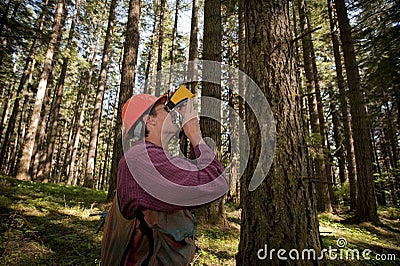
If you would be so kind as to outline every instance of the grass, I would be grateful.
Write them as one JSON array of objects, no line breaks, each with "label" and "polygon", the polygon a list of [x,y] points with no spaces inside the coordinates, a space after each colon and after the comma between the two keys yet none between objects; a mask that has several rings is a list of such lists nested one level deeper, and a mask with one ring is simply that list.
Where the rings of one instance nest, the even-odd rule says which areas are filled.
[{"label": "grass", "polygon": [[238,250],[240,231],[240,211],[235,209],[234,206],[227,206],[227,216],[228,224],[224,225],[200,225],[196,237],[196,244],[199,249],[196,254],[192,265],[235,265],[235,256]]},{"label": "grass", "polygon": [[96,265],[100,257],[101,234],[94,234],[99,222],[98,218],[89,216],[89,214],[99,212],[105,208],[104,204],[106,196],[105,192],[76,187],[69,187],[62,185],[58,185],[19,181],[11,178],[0,177],[0,253],[1,257],[0,265]]},{"label": "grass", "polygon": [[[23,182],[10,178],[0,176],[0,265],[99,265],[100,255],[101,233],[95,234],[100,222],[98,217],[90,217],[90,213],[99,213],[109,208],[109,204],[105,203],[106,195],[105,191],[99,191],[77,187],[68,187],[64,185],[45,184],[37,182]],[[347,222],[351,214],[344,212],[337,214],[320,214],[319,218],[322,243],[324,248],[329,249],[329,247],[337,249],[337,240],[342,237],[348,242],[343,251],[357,249],[361,252],[366,249],[371,249],[370,257],[374,259],[377,254],[396,255],[396,260],[381,261],[373,260],[339,260],[340,252],[334,252],[338,258],[331,261],[327,255],[326,265],[400,265],[400,209],[386,207],[379,209],[381,224],[373,225],[369,223],[353,224]],[[228,224],[221,226],[199,225],[195,244],[199,247],[192,265],[235,265],[235,256],[238,250],[240,230],[240,211],[233,206],[227,205],[227,216]]]},{"label": "grass", "polygon": [[[327,256],[329,265],[341,265],[345,262],[351,262],[351,265],[400,265],[400,229],[399,210],[392,207],[380,207],[378,212],[380,217],[380,225],[375,225],[368,222],[354,224],[350,222],[350,213],[333,214],[327,213],[319,215],[320,231],[326,233],[322,233],[322,238],[323,248],[330,249],[328,248],[339,250],[333,253],[332,257],[338,259],[330,260],[331,256]],[[362,253],[366,252],[366,259],[363,258]],[[352,259],[357,257],[357,251],[360,259]],[[352,255],[354,250],[354,258]],[[341,243],[338,241],[345,241]],[[343,243],[345,244],[342,248]]]}]

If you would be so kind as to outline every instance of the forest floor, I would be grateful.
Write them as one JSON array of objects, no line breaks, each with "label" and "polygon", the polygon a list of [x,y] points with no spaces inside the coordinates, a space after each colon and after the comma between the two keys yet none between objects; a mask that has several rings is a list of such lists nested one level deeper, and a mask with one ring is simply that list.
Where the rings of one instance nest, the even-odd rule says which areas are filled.
[{"label": "forest floor", "polygon": [[[77,187],[31,182],[24,182],[9,178],[0,176],[0,265],[99,265],[100,255],[101,233],[94,234],[100,223],[99,216],[88,216],[93,213],[100,213],[109,208],[109,204],[105,204],[106,192]],[[319,218],[323,247],[329,251],[329,247],[338,251],[325,254],[327,265],[400,265],[400,209],[390,208],[379,208],[381,224],[377,226],[369,223],[353,224],[346,222],[350,216],[346,213],[330,214],[320,214]],[[235,265],[235,256],[239,244],[240,220],[240,211],[227,204],[228,225],[222,226],[199,226],[196,238],[196,243],[199,248],[195,256],[194,265]],[[371,260],[346,258],[345,252],[352,249],[352,255],[355,249],[359,250],[360,258],[363,251],[369,249],[368,254]],[[338,250],[339,241],[345,241],[348,245]],[[377,260],[378,257],[387,261]]]}]

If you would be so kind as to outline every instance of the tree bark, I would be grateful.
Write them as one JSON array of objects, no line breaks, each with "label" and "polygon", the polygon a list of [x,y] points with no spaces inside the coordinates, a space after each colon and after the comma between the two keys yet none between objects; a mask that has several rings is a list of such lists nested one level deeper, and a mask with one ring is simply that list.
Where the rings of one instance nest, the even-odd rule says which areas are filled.
[{"label": "tree bark", "polygon": [[46,53],[43,71],[42,72],[36,94],[34,107],[32,113],[31,119],[29,124],[20,162],[16,178],[20,180],[31,180],[29,173],[29,169],[32,155],[35,143],[35,138],[40,118],[40,112],[42,107],[44,95],[46,94],[48,78],[51,71],[51,67],[57,38],[59,33],[60,33],[59,29],[61,26],[61,20],[64,8],[64,0],[59,0],[57,6],[54,18],[51,37]]},{"label": "tree bark", "polygon": [[[268,248],[267,252],[273,249],[278,250],[282,248],[288,251],[292,249],[300,250],[307,249],[314,249],[316,254],[320,254],[320,246],[317,216],[309,192],[308,186],[303,178],[307,173],[306,154],[304,136],[301,120],[300,97],[298,97],[296,75],[294,65],[289,18],[288,1],[266,1],[250,0],[245,2],[246,40],[246,72],[250,77],[260,88],[271,105],[272,111],[275,117],[277,140],[274,161],[265,179],[258,188],[251,192],[247,189],[258,161],[267,159],[259,157],[261,150],[259,142],[260,135],[268,132],[261,132],[256,118],[250,108],[246,105],[246,124],[250,139],[249,164],[241,180],[241,200],[242,204],[241,227],[239,250],[236,260],[237,265],[283,265],[276,255],[261,261],[258,257],[258,252],[262,249]],[[284,265],[318,265],[318,260],[289,260],[285,261]]]},{"label": "tree bark", "polygon": [[91,129],[87,160],[85,176],[83,187],[93,188],[95,184],[94,176],[95,166],[95,158],[97,146],[101,116],[104,93],[107,80],[107,75],[109,63],[109,55],[111,47],[111,42],[113,35],[114,23],[115,23],[117,0],[112,0],[109,11],[108,23],[103,50],[103,54],[96,96],[94,106],[94,111],[92,121],[93,121]]},{"label": "tree bark", "polygon": [[112,200],[117,184],[118,163],[123,154],[122,137],[122,108],[125,103],[132,95],[135,82],[135,73],[137,61],[140,36],[139,28],[141,12],[141,0],[130,0],[129,5],[128,18],[126,36],[124,47],[124,53],[122,65],[122,70],[118,106],[114,130],[114,140],[112,160],[110,176],[109,177],[108,200]]},{"label": "tree bark", "polygon": [[365,221],[378,222],[379,220],[377,213],[376,199],[372,173],[372,152],[370,132],[370,126],[366,115],[365,104],[361,89],[359,73],[349,21],[344,0],[334,0],[336,7],[339,25],[340,35],[343,51],[344,59],[349,90],[350,107],[352,126],[354,137],[354,147],[357,172],[357,191],[356,218],[361,221]]}]

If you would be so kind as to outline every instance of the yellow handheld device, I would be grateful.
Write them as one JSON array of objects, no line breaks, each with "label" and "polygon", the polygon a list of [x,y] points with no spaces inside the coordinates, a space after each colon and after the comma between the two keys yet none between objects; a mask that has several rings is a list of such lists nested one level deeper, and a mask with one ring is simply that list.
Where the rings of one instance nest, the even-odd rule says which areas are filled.
[{"label": "yellow handheld device", "polygon": [[181,85],[173,94],[168,96],[168,101],[167,99],[166,107],[170,110],[174,109],[175,107],[180,105],[190,98],[194,97],[194,95],[191,91],[187,89],[185,85]]}]

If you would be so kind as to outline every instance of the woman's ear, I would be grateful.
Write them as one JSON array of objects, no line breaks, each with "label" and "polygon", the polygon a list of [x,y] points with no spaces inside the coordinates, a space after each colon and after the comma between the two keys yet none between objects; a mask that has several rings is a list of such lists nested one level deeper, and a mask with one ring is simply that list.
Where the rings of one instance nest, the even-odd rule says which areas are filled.
[{"label": "woman's ear", "polygon": [[155,124],[155,120],[153,116],[147,114],[145,115],[144,115],[142,119],[145,124],[149,125],[153,125]]}]

